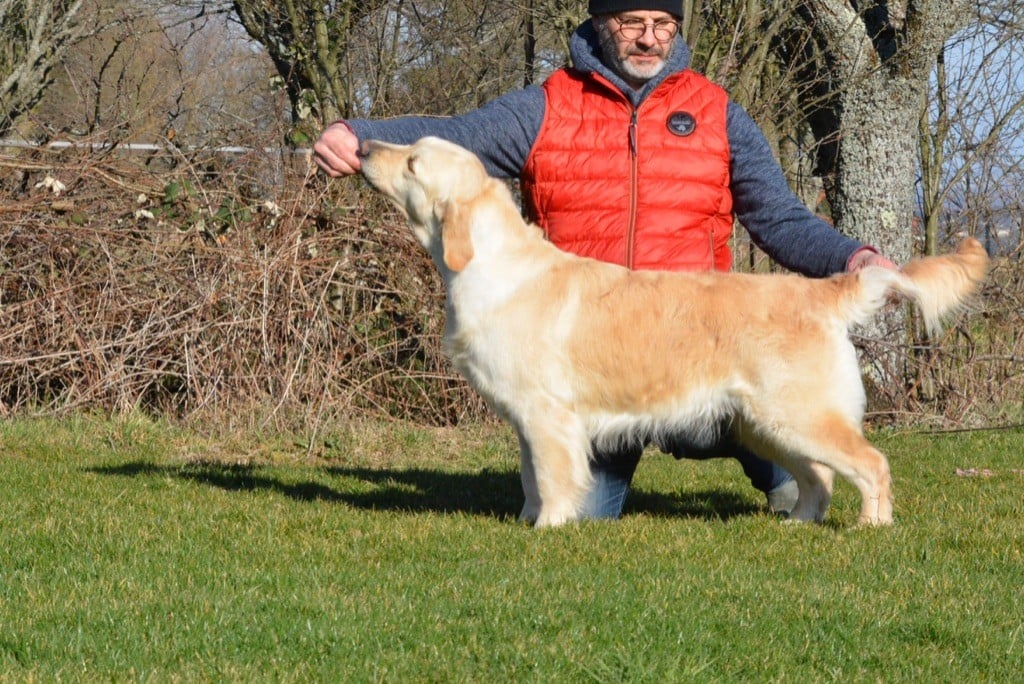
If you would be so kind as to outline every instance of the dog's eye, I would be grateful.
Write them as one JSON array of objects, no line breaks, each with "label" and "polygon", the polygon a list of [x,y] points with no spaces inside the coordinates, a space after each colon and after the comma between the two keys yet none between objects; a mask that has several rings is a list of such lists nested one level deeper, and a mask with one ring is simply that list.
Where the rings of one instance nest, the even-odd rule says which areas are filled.
[{"label": "dog's eye", "polygon": [[410,156],[407,161],[407,165],[408,169],[411,173],[415,173],[415,169],[414,167],[418,157]]}]

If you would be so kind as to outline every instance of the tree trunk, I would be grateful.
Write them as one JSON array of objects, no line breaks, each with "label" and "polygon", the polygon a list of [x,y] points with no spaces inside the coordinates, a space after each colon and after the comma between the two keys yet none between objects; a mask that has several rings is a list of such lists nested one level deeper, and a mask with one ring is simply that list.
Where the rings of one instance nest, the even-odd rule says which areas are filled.
[{"label": "tree trunk", "polygon": [[842,117],[834,197],[832,203],[837,228],[845,234],[877,247],[899,264],[912,256],[912,225],[917,153],[917,123],[923,103],[925,83],[897,83],[881,71],[862,76],[840,95]]},{"label": "tree trunk", "polygon": [[[924,105],[930,73],[943,44],[967,17],[967,0],[923,0],[919,2],[848,2],[844,0],[808,0],[803,12],[824,54],[836,110],[838,148],[830,199],[837,230],[877,248],[898,264],[913,256],[913,213],[918,154],[918,122]],[[899,403],[907,379],[907,365],[899,345],[908,339],[905,311],[893,310],[863,329],[866,370],[870,382],[869,395],[879,396],[890,408]]]},{"label": "tree trunk", "polygon": [[832,203],[837,228],[846,234],[878,247],[897,262],[912,256],[912,217],[918,153],[917,124],[927,91],[929,75],[944,44],[967,15],[967,0],[927,0],[920,2],[858,3],[859,10],[844,0],[808,0],[806,16],[826,55],[830,78],[837,97],[839,146]]}]

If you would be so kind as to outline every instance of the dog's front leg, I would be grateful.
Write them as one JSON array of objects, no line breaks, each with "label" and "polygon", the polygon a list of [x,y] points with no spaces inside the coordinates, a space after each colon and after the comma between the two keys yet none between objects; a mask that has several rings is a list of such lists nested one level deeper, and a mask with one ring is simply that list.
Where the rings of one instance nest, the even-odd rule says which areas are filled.
[{"label": "dog's front leg", "polygon": [[536,475],[533,464],[533,458],[529,441],[524,435],[521,430],[517,428],[520,451],[521,475],[522,486],[525,499],[519,518],[523,522],[536,523],[540,513],[541,504]]},{"label": "dog's front leg", "polygon": [[526,501],[522,516],[525,520],[534,518],[537,527],[557,526],[578,518],[581,505],[591,485],[588,450],[589,440],[580,418],[568,410],[555,406],[537,410],[527,419],[523,421],[520,436],[523,484]]}]

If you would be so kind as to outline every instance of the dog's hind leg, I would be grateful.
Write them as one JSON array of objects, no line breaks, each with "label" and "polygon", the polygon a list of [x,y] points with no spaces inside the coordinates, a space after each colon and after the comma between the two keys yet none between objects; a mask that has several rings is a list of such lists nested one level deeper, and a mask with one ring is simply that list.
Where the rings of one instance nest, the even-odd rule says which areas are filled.
[{"label": "dog's hind leg", "polygon": [[565,409],[554,405],[533,410],[519,425],[523,466],[522,474],[526,499],[523,516],[529,519],[534,513],[537,527],[555,526],[577,519],[583,500],[590,488],[591,478],[589,467],[589,439],[580,417]]},{"label": "dog's hind leg", "polygon": [[782,434],[771,440],[748,429],[737,427],[737,436],[747,448],[761,457],[778,463],[792,475],[797,484],[799,493],[796,503],[788,516],[788,520],[796,522],[823,522],[832,498],[834,471],[826,466],[811,459],[789,447]]},{"label": "dog's hind leg", "polygon": [[[805,459],[817,462],[820,466],[804,468],[803,475],[812,470],[820,477],[825,465],[852,483],[861,494],[862,504],[859,519],[860,524],[883,525],[892,523],[893,503],[890,468],[886,457],[871,445],[863,435],[858,425],[854,425],[840,413],[823,412],[802,422],[802,428],[797,432],[782,431],[780,436],[790,449]],[[797,507],[800,515],[807,516],[812,515],[814,500],[810,499],[802,505],[798,499]],[[803,482],[801,488],[800,500],[804,499]]]},{"label": "dog's hind leg", "polygon": [[788,459],[784,465],[798,483],[799,495],[796,504],[790,513],[789,520],[800,522],[823,522],[832,498],[834,471],[826,466],[803,458]]},{"label": "dog's hind leg", "polygon": [[834,414],[823,416],[820,422],[819,441],[831,450],[827,463],[859,489],[862,499],[861,512],[859,518],[860,524],[879,525],[891,524],[893,520],[893,500],[890,467],[887,458],[869,443],[858,426],[851,425],[842,417]]}]

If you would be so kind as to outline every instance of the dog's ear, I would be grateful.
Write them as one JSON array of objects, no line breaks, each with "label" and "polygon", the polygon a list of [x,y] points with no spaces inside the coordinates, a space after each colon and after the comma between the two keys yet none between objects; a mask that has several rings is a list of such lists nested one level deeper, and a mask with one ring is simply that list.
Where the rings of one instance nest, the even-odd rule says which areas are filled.
[{"label": "dog's ear", "polygon": [[461,272],[473,257],[474,253],[471,237],[471,212],[459,203],[449,199],[442,203],[441,212],[443,255],[445,265],[454,272]]}]

